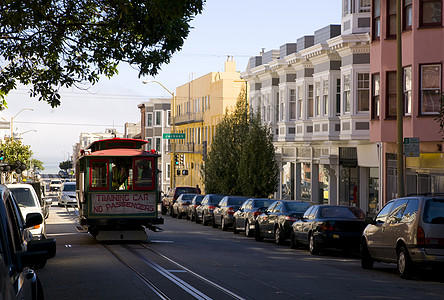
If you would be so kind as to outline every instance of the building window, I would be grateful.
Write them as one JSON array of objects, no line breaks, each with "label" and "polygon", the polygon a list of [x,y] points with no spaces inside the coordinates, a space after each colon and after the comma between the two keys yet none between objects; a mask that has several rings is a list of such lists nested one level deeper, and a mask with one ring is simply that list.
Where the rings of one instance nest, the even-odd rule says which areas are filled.
[{"label": "building window", "polygon": [[381,0],[374,0],[373,3],[373,13],[372,32],[372,36],[373,40],[376,40],[380,38],[380,4]]},{"label": "building window", "polygon": [[279,92],[276,93],[275,106],[275,123],[278,123],[279,121],[279,108],[280,104],[279,97]]},{"label": "building window", "polygon": [[165,166],[166,168],[166,179],[170,179],[171,175],[171,165],[168,163],[167,162]]},{"label": "building window", "polygon": [[147,113],[146,116],[146,127],[152,127],[153,125],[153,114],[151,113]]},{"label": "building window", "polygon": [[329,84],[328,80],[323,80],[323,115],[326,116],[328,115],[328,107],[329,89]]},{"label": "building window", "polygon": [[171,110],[168,110],[167,113],[168,124],[166,125],[170,126],[172,121],[171,118]]},{"label": "building window", "polygon": [[441,64],[435,64],[433,65],[421,65],[421,112],[423,114],[434,114],[439,113],[441,105]]},{"label": "building window", "polygon": [[149,151],[152,149],[153,149],[152,144],[152,138],[146,138],[147,142],[146,146],[146,150]]},{"label": "building window", "polygon": [[411,106],[412,102],[411,93],[412,88],[411,87],[412,82],[411,71],[411,67],[405,67],[403,71],[403,88],[404,108],[404,114],[407,115],[411,115]]},{"label": "building window", "polygon": [[397,30],[397,20],[396,22],[397,16],[397,0],[388,0],[387,3],[387,38],[396,38]]},{"label": "building window", "polygon": [[278,93],[280,96],[280,110],[279,108],[280,116],[280,120],[283,121],[284,121],[284,102],[283,97],[284,99],[285,94],[283,91],[282,93]]},{"label": "building window", "polygon": [[338,117],[341,113],[341,80],[339,77],[336,81],[336,114]]},{"label": "building window", "polygon": [[290,89],[289,101],[290,105],[289,104],[290,111],[289,116],[290,114],[290,120],[295,120],[296,118],[296,90],[294,89]]},{"label": "building window", "polygon": [[386,117],[390,118],[395,117],[396,117],[397,113],[397,72],[395,71],[389,71],[391,72],[387,72],[387,99],[386,110],[387,108]]},{"label": "building window", "polygon": [[420,0],[420,26],[441,26],[442,20],[442,0]]},{"label": "building window", "polygon": [[359,12],[361,13],[366,12],[370,12],[371,10],[371,0],[360,0],[359,3],[360,7],[359,8]]},{"label": "building window", "polygon": [[367,73],[358,73],[358,111],[369,111],[369,74]]},{"label": "building window", "polygon": [[372,80],[372,117],[375,119],[379,118],[380,114],[380,75],[378,74],[374,74]]},{"label": "building window", "polygon": [[302,119],[303,103],[303,88],[302,86],[298,86],[298,93],[297,98],[298,96],[297,105],[297,115],[298,119]]},{"label": "building window", "polygon": [[308,85],[308,101],[307,99],[308,107],[308,117],[313,117],[314,110],[313,105],[313,85]]},{"label": "building window", "polygon": [[155,114],[155,125],[157,126],[161,126],[162,124],[162,112],[160,111],[156,111]]},{"label": "building window", "polygon": [[350,92],[351,88],[350,83],[350,75],[345,75],[343,85],[344,83],[343,93],[344,112],[350,112]]},{"label": "building window", "polygon": [[316,82],[315,85],[315,110],[316,116],[320,116],[321,108],[321,91],[320,82]]},{"label": "building window", "polygon": [[161,139],[160,137],[156,137],[155,142],[156,140],[156,143],[155,148],[157,152],[160,152],[161,150]]},{"label": "building window", "polygon": [[343,1],[343,6],[342,15],[343,17],[348,15],[352,13],[351,9],[352,7],[351,8],[352,3],[351,2],[355,0],[343,0],[342,3]]},{"label": "building window", "polygon": [[403,7],[403,28],[404,30],[408,30],[411,29],[412,23],[412,0],[404,0]]}]

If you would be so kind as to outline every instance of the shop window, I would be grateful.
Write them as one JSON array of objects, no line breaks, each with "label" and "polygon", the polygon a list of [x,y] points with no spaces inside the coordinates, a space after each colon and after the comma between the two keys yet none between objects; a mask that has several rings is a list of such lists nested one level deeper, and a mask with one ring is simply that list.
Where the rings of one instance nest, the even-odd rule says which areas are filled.
[{"label": "shop window", "polygon": [[108,167],[108,160],[91,160],[90,163],[90,184],[91,190],[107,190],[108,188],[108,180],[109,176]]},{"label": "shop window", "polygon": [[306,201],[310,201],[311,197],[311,167],[310,163],[301,163],[301,199]]},{"label": "shop window", "polygon": [[420,27],[428,27],[441,26],[442,20],[442,0],[419,0],[420,2]]},{"label": "shop window", "polygon": [[387,94],[386,113],[386,117],[388,118],[392,118],[396,117],[397,113],[397,75],[396,71],[389,71],[391,72],[387,72]]},{"label": "shop window", "polygon": [[435,114],[439,113],[441,106],[441,64],[435,64],[433,65],[421,65],[421,112],[423,114]]}]

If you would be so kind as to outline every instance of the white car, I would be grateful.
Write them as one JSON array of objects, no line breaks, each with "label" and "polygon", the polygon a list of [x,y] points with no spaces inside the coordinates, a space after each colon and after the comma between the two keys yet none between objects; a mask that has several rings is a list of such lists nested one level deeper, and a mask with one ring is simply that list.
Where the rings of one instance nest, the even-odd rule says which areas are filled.
[{"label": "white car", "polygon": [[76,191],[76,183],[74,182],[66,182],[62,184],[61,191],[59,194],[58,203],[59,206],[63,206],[70,205],[77,206]]},{"label": "white car", "polygon": [[28,213],[38,213],[42,214],[43,223],[37,225],[29,229],[32,235],[32,239],[46,239],[46,227],[45,220],[39,200],[37,195],[33,187],[29,184],[7,184],[8,189],[12,192],[14,198],[17,202],[20,208],[22,214],[25,219]]},{"label": "white car", "polygon": [[58,179],[54,179],[53,181],[52,179],[49,185],[50,192],[55,191],[60,191],[61,189],[62,181]]}]

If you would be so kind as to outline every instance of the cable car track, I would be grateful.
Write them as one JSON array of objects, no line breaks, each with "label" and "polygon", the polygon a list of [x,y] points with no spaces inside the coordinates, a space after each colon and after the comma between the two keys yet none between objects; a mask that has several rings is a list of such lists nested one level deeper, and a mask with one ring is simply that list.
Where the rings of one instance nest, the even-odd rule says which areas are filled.
[{"label": "cable car track", "polygon": [[[112,246],[107,244],[102,244],[107,250],[133,273],[161,299],[171,299],[167,294],[168,292],[174,294],[173,298],[177,298],[177,288],[195,299],[204,300],[208,300],[213,299],[213,296],[218,299],[234,299],[243,300],[244,298],[225,288],[194,272],[146,245],[142,243],[138,244],[113,244]],[[137,258],[139,262],[142,261],[144,266],[149,268],[153,272],[162,276],[156,276],[154,280],[150,280],[142,273],[148,273],[151,271],[139,271],[135,266],[142,268],[140,263],[129,263],[130,260],[134,261],[134,258]],[[154,283],[155,280],[159,281],[162,278],[174,284],[176,291],[172,288],[167,291],[160,288],[161,283]],[[149,258],[140,251],[135,246],[144,248],[141,250],[147,250],[157,257]],[[178,270],[169,270],[160,265],[173,265],[179,268]],[[201,289],[199,289],[193,286],[190,278],[194,278],[194,286],[198,285]],[[184,274],[181,278],[172,273]],[[125,252],[118,253],[122,248]],[[116,246],[121,246],[117,249],[113,250]],[[162,260],[156,264],[155,260]],[[130,255],[130,257],[124,258],[125,255]],[[171,284],[166,285],[162,285],[171,287]],[[206,292],[201,290],[203,288],[206,289]]]}]

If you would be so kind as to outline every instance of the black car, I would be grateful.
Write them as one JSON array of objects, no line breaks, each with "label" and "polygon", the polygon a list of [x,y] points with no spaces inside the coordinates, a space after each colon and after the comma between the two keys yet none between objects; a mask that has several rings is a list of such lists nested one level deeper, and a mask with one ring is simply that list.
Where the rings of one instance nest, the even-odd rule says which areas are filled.
[{"label": "black car", "polygon": [[366,226],[365,219],[365,214],[360,208],[351,206],[329,205],[314,205],[306,211],[302,218],[298,221],[293,223],[292,227],[291,242],[291,247],[295,248],[302,244],[308,244],[310,253],[317,254],[324,248],[334,248],[346,250],[359,250],[360,240],[363,231]]},{"label": "black car", "polygon": [[202,201],[201,205],[199,205],[196,209],[196,216],[195,220],[197,224],[198,223],[202,222],[203,225],[206,226],[213,220],[213,212],[215,208],[217,208],[218,204],[220,201],[225,195],[213,194],[207,194]]},{"label": "black car", "polygon": [[218,228],[219,224],[224,231],[228,229],[228,227],[232,226],[233,222],[233,215],[249,197],[235,196],[225,196],[219,203],[217,208],[213,211],[213,227]]},{"label": "black car", "polygon": [[0,299],[43,299],[43,293],[42,286],[34,270],[45,265],[47,260],[55,256],[56,248],[55,239],[34,240],[30,240],[30,234],[28,228],[41,224],[43,221],[42,213],[28,213],[25,221],[15,200],[11,192],[4,185],[0,185],[0,273]]},{"label": "black car", "polygon": [[238,211],[236,211],[233,217],[233,231],[236,235],[240,231],[245,231],[246,236],[253,236],[255,223],[257,217],[265,211],[272,203],[276,201],[275,199],[261,198],[250,198],[242,204]]},{"label": "black car", "polygon": [[192,200],[187,210],[186,218],[192,221],[195,221],[196,212],[196,208],[200,205],[205,195],[199,195],[196,195]]},{"label": "black car", "polygon": [[308,202],[289,200],[277,200],[269,206],[265,212],[257,217],[255,224],[254,234],[256,241],[261,241],[265,238],[274,238],[276,244],[281,244],[286,240],[290,238],[291,230],[291,225],[296,221],[303,216],[304,213],[312,204]]}]

